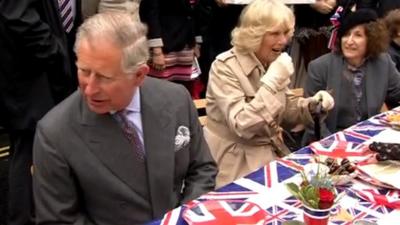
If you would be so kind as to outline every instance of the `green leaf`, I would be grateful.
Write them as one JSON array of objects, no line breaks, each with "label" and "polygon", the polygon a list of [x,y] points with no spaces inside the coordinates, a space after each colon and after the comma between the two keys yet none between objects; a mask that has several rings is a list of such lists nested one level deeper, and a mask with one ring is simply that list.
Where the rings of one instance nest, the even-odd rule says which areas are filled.
[{"label": "green leaf", "polygon": [[286,186],[288,190],[295,198],[299,199],[301,198],[300,194],[301,195],[299,187],[295,184],[293,183],[290,183],[286,184]]},{"label": "green leaf", "polygon": [[319,201],[316,201],[312,199],[309,199],[308,202],[312,208],[313,208],[317,209],[319,206]]},{"label": "green leaf", "polygon": [[314,186],[308,185],[310,186],[305,187],[304,192],[304,194],[307,199],[310,198],[315,198],[316,188]]},{"label": "green leaf", "polygon": [[300,191],[299,187],[295,184],[293,183],[287,183],[286,186],[290,193],[291,191],[292,195],[294,193],[298,194]]}]

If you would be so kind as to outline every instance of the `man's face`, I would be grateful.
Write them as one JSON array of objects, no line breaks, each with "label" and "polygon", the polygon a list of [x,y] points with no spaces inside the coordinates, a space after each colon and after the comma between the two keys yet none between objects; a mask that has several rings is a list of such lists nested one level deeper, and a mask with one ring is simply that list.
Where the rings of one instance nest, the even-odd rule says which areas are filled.
[{"label": "man's face", "polygon": [[138,86],[140,86],[143,81],[144,76],[137,76],[137,74],[133,74],[130,76],[123,72],[121,67],[122,51],[106,38],[99,38],[92,41],[82,40],[77,47],[77,60],[79,87],[91,111],[100,114],[108,113],[112,110],[118,111],[125,108],[130,102]]}]

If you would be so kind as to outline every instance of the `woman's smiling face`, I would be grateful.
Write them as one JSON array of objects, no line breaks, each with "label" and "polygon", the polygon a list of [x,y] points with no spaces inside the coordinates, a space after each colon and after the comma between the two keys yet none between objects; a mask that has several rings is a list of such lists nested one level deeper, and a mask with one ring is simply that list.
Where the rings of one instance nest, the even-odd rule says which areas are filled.
[{"label": "woman's smiling face", "polygon": [[354,27],[344,34],[344,35],[341,39],[341,49],[344,56],[349,63],[355,66],[359,66],[359,64],[363,61],[366,56],[367,52],[367,37],[364,25],[359,25]]},{"label": "woman's smiling face", "polygon": [[284,50],[289,42],[290,38],[289,31],[290,33],[290,29],[286,29],[282,27],[278,27],[266,32],[264,35],[259,48],[255,53],[257,57],[264,65],[268,65],[276,59]]}]

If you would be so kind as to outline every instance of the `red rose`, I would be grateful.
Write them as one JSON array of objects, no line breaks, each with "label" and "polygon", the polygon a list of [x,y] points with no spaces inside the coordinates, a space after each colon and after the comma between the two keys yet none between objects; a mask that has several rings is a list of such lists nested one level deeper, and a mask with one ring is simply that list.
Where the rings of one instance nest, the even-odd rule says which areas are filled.
[{"label": "red rose", "polygon": [[325,188],[320,188],[319,191],[319,198],[320,196],[319,207],[321,209],[327,209],[331,207],[333,205],[335,196],[334,197],[334,193],[330,190]]}]

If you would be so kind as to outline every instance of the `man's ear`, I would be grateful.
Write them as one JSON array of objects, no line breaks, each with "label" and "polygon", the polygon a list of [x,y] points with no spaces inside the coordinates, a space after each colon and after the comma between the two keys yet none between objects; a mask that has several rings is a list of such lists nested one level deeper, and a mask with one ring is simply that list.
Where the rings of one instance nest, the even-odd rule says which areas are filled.
[{"label": "man's ear", "polygon": [[149,70],[150,70],[148,65],[146,64],[142,64],[144,65],[140,65],[138,69],[136,70],[135,75],[135,80],[136,86],[141,86],[144,81],[145,78],[149,72]]}]

